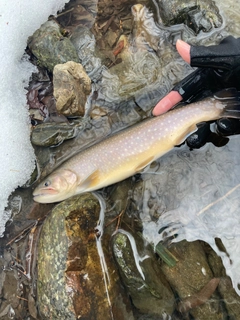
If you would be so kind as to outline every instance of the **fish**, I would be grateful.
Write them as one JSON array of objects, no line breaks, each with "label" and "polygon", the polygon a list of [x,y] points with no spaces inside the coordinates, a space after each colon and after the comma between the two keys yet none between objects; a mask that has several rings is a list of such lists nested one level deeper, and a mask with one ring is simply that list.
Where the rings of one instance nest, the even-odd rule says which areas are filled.
[{"label": "fish", "polygon": [[140,172],[148,165],[168,152],[176,146],[182,144],[188,136],[197,130],[197,124],[206,121],[216,120],[223,117],[236,118],[240,118],[240,92],[228,90],[224,90],[211,97],[170,111],[157,117],[151,117],[131,127],[117,133],[88,148],[85,150],[76,154],[64,162],[58,167],[36,187],[33,193],[33,200],[40,203],[52,203],[62,201],[68,198],[81,193],[94,191],[121,181]]}]

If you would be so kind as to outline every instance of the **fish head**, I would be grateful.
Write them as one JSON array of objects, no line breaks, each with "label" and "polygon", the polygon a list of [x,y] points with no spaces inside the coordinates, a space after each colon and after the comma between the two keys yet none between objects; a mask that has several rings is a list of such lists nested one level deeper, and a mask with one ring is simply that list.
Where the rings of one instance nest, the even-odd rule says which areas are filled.
[{"label": "fish head", "polygon": [[33,193],[33,197],[34,201],[41,203],[52,203],[62,201],[70,197],[76,193],[75,191],[77,186],[77,176],[74,172],[70,170],[66,170],[62,169],[63,170],[58,170],[54,172],[44,179],[36,188]]}]

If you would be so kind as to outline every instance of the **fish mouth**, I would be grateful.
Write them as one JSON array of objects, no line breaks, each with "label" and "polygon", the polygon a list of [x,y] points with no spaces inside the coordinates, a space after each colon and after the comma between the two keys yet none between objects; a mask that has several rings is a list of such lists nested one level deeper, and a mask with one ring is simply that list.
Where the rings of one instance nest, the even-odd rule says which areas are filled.
[{"label": "fish mouth", "polygon": [[43,195],[47,195],[56,194],[59,192],[55,189],[50,187],[45,187],[47,188],[42,188],[39,190],[35,189],[33,192],[33,196]]},{"label": "fish mouth", "polygon": [[44,203],[48,203],[51,198],[51,196],[54,196],[58,194],[58,191],[56,189],[48,187],[49,188],[42,188],[39,190],[37,190],[37,189],[33,191],[33,200],[37,202]]}]

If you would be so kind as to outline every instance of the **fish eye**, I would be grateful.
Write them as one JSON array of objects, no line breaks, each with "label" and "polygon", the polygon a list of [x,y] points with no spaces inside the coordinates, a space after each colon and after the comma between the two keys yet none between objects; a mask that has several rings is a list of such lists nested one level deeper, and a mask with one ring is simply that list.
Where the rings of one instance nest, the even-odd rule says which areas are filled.
[{"label": "fish eye", "polygon": [[46,181],[44,184],[45,187],[47,187],[51,184],[50,181]]}]

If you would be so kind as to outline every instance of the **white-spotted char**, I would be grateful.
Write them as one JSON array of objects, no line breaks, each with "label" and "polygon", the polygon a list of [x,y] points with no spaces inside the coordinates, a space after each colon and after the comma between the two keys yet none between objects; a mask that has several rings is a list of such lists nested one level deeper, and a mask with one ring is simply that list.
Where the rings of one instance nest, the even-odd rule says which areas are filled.
[{"label": "white-spotted char", "polygon": [[239,114],[237,110],[238,102],[228,104],[229,100],[211,98],[179,108],[157,117],[149,119],[116,134],[89,148],[75,155],[61,165],[39,184],[33,193],[35,202],[45,203],[58,202],[80,193],[91,191],[110,185],[129,177],[139,172],[146,166],[169,151],[175,146],[180,144],[192,133],[197,129],[196,124],[204,121],[215,120],[225,116],[238,118]]}]

